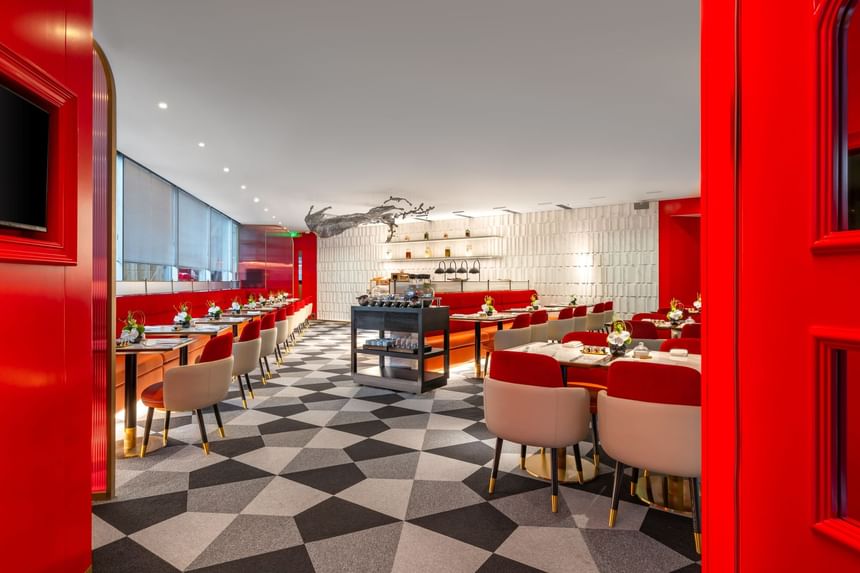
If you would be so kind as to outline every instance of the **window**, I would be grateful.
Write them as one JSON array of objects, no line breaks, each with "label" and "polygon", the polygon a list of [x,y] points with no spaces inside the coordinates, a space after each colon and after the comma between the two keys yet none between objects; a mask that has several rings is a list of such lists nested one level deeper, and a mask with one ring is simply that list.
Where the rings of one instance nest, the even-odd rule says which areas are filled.
[{"label": "window", "polygon": [[117,209],[117,280],[136,281],[235,281],[238,277],[238,223],[127,157],[118,154]]}]

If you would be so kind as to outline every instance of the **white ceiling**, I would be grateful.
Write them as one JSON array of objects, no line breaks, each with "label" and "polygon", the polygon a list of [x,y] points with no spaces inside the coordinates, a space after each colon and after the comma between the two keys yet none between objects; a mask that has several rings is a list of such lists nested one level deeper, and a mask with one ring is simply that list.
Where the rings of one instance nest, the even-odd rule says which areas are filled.
[{"label": "white ceiling", "polygon": [[95,0],[95,35],[113,65],[118,91],[118,149],[243,223],[274,223],[301,230],[309,206],[333,206],[333,214],[364,210],[395,194],[436,205],[440,217],[459,209],[475,216],[501,206],[520,211],[550,209],[557,202],[575,206],[698,195],[699,111],[699,2],[672,0]]}]

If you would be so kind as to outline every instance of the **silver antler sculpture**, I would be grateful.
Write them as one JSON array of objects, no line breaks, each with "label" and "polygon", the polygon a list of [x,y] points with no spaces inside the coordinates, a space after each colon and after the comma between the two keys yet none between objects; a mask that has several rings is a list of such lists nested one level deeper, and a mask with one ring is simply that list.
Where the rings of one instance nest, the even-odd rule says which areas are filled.
[{"label": "silver antler sculpture", "polygon": [[344,215],[330,215],[325,213],[332,207],[327,207],[314,212],[314,205],[311,206],[305,218],[308,229],[316,234],[321,238],[329,238],[341,234],[347,230],[364,224],[385,223],[389,228],[386,243],[391,241],[397,228],[397,219],[404,219],[411,216],[425,216],[433,210],[434,206],[425,206],[423,202],[416,207],[406,198],[392,196],[380,205],[371,209],[365,213],[355,213]]}]

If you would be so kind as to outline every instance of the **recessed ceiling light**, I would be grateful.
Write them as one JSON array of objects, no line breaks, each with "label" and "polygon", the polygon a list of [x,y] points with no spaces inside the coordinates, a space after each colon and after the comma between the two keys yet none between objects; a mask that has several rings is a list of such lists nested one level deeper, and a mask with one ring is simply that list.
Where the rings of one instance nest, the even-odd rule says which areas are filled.
[{"label": "recessed ceiling light", "polygon": [[198,147],[203,148],[206,146],[205,142],[201,142],[203,141],[197,143]]},{"label": "recessed ceiling light", "polygon": [[243,190],[247,189],[247,186],[246,185],[242,185],[239,187]]},{"label": "recessed ceiling light", "polygon": [[648,194],[659,194],[663,192],[661,191],[649,191],[645,193]]},{"label": "recessed ceiling light", "polygon": [[279,221],[278,224],[283,227],[283,222],[281,221]]},{"label": "recessed ceiling light", "polygon": [[228,167],[224,167],[223,170],[224,173],[228,173],[230,172],[230,168]]},{"label": "recessed ceiling light", "polygon": [[273,214],[272,219],[276,219],[276,216],[274,215]]},{"label": "recessed ceiling light", "polygon": [[168,104],[165,102],[159,102],[158,104],[158,108],[164,110],[168,108]]},{"label": "recessed ceiling light", "polygon": [[260,202],[260,198],[258,197],[254,197],[253,200],[254,203],[258,203]]},{"label": "recessed ceiling light", "polygon": [[268,212],[268,208],[266,207],[264,207],[264,212]]}]

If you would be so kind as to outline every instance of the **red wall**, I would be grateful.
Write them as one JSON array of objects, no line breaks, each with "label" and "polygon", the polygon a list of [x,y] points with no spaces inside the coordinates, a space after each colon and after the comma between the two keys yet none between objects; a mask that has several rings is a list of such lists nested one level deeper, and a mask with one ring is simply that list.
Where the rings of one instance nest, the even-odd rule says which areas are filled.
[{"label": "red wall", "polygon": [[[310,300],[313,304],[313,311],[315,315],[319,313],[317,302],[317,236],[312,233],[305,233],[293,239],[293,246],[295,286],[293,291],[296,297],[302,297]],[[298,260],[298,256],[301,251],[302,255],[302,279],[301,288],[299,288]]]},{"label": "red wall", "polygon": [[239,274],[242,286],[244,288],[272,291],[284,290],[294,294],[293,239],[280,227],[257,225],[241,225],[239,231]]},{"label": "red wall", "polygon": [[701,290],[700,273],[700,221],[700,198],[695,198],[661,201],[659,207],[659,307],[667,306],[671,298],[677,298],[687,305],[691,304]]},{"label": "red wall", "polygon": [[4,303],[6,328],[0,329],[0,390],[6,406],[0,420],[0,431],[6,438],[0,442],[0,497],[5,518],[0,527],[5,571],[85,571],[90,564],[91,526],[90,510],[92,363],[92,153],[91,149],[92,79],[91,2],[87,0],[31,0],[3,3],[0,9],[0,42],[19,55],[29,59],[78,96],[78,194],[77,265],[69,266],[0,263],[0,298]]}]

